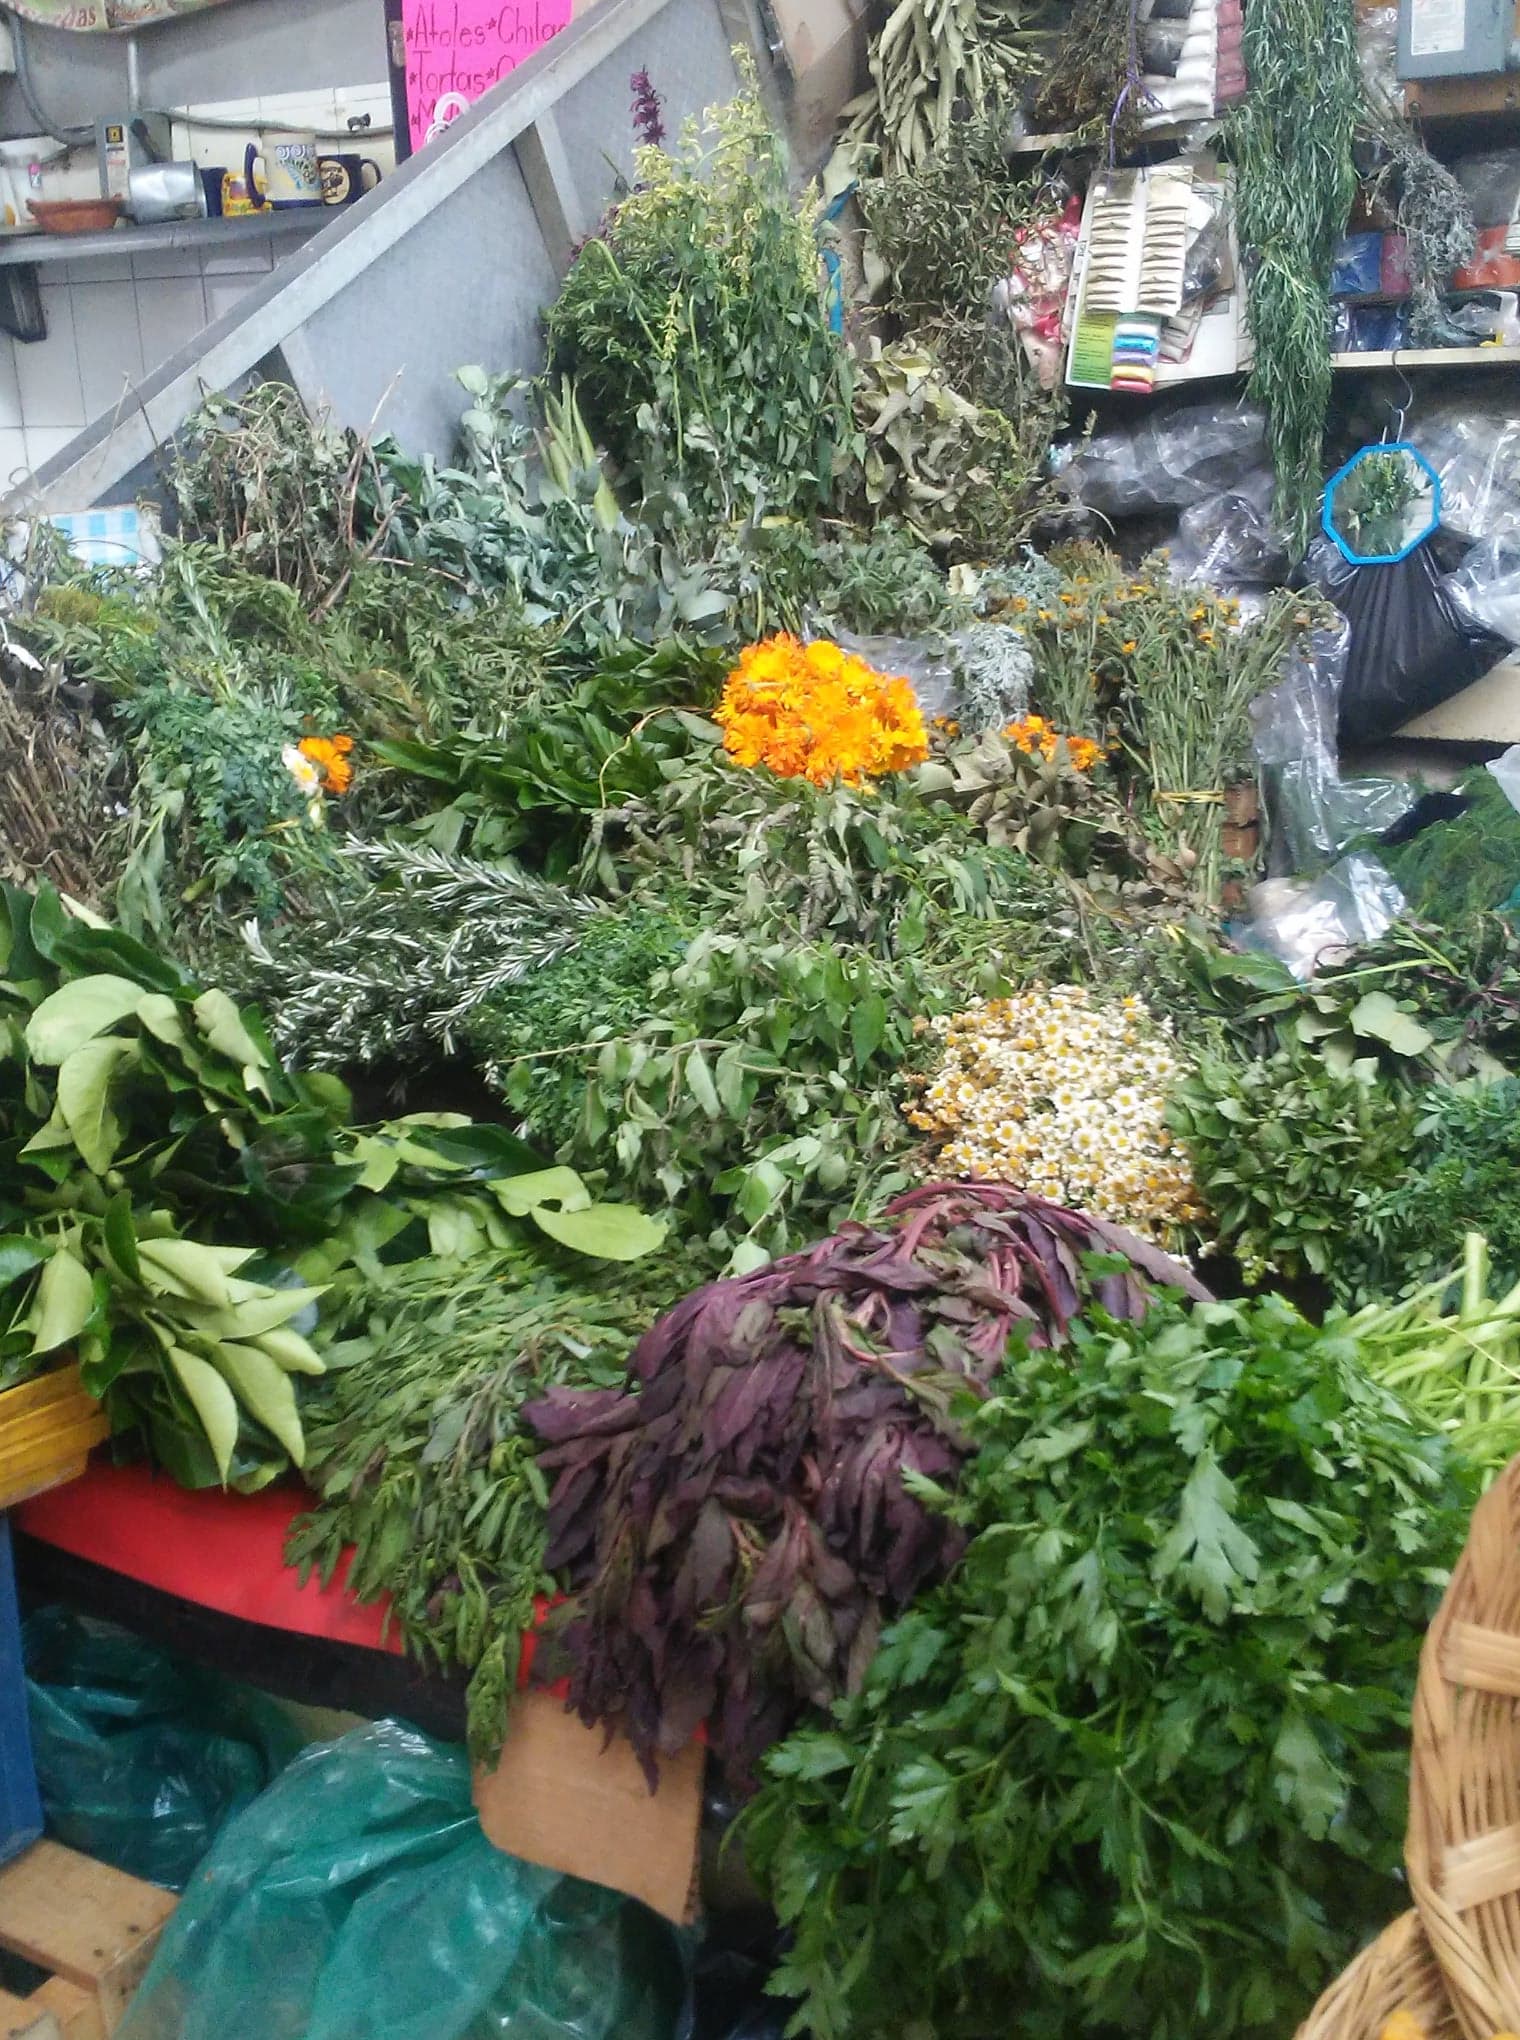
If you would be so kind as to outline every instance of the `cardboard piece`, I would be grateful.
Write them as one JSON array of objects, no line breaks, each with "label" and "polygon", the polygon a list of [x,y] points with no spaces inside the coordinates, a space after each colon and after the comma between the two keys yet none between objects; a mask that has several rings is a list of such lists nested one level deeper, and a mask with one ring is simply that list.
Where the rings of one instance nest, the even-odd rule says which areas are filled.
[{"label": "cardboard piece", "polygon": [[603,1730],[587,1728],[553,1693],[532,1689],[517,1696],[501,1760],[495,1771],[476,1770],[473,1795],[483,1830],[495,1846],[526,1861],[609,1887],[641,1901],[674,1923],[685,1924],[694,1917],[698,1841],[701,1817],[704,1750],[694,1742],[677,1758],[661,1765],[658,1791],[652,1795],[632,1746],[620,1735],[608,1742]]},{"label": "cardboard piece", "polygon": [[829,156],[841,110],[865,84],[868,0],[772,0],[771,10],[791,83],[788,110],[789,135],[800,166],[809,171]]}]

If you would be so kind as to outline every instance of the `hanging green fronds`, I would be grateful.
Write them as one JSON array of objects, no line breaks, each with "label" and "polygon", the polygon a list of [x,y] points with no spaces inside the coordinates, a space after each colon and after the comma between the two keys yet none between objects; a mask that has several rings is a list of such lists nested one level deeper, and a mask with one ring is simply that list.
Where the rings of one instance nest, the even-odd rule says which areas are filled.
[{"label": "hanging green fronds", "polygon": [[1232,124],[1240,242],[1253,260],[1248,307],[1255,359],[1248,393],[1265,406],[1277,484],[1276,512],[1300,552],[1307,546],[1321,487],[1323,430],[1331,393],[1330,286],[1333,257],[1357,188],[1352,141],[1363,103],[1356,47],[1354,0],[1244,0],[1244,44],[1251,91]]},{"label": "hanging green fronds", "polygon": [[1027,0],[896,0],[869,52],[870,87],[845,110],[852,117],[843,140],[874,151],[880,168],[889,172],[922,164],[949,143],[962,119],[979,116],[1007,95],[1012,84],[1037,69],[1036,51],[1043,41],[1038,25],[1045,10]]}]

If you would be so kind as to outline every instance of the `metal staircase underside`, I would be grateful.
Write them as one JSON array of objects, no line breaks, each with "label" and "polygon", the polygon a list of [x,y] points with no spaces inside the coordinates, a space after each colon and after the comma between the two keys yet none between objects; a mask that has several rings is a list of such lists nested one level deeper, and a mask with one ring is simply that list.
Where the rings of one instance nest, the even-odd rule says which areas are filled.
[{"label": "metal staircase underside", "polygon": [[670,128],[736,90],[735,45],[753,46],[768,84],[767,47],[753,0],[601,0],[361,202],[289,255],[224,317],[202,330],[3,501],[5,513],[56,513],[127,500],[154,485],[158,450],[172,442],[209,393],[237,391],[255,376],[289,381],[312,410],[326,407],[343,426],[387,431],[413,452],[449,455],[463,402],[453,371],[466,362],[527,373],[541,365],[539,318],[581,237],[592,229],[632,164],[628,79],[632,71],[646,68],[659,84]]}]

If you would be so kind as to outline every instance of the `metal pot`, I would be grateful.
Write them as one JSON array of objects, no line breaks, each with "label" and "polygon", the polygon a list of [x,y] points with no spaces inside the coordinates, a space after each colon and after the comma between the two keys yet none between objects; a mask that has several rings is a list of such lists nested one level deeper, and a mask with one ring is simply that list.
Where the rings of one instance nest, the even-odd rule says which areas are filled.
[{"label": "metal pot", "polygon": [[199,218],[206,216],[206,196],[199,167],[192,161],[179,161],[141,166],[130,171],[126,211],[137,224],[151,224]]}]

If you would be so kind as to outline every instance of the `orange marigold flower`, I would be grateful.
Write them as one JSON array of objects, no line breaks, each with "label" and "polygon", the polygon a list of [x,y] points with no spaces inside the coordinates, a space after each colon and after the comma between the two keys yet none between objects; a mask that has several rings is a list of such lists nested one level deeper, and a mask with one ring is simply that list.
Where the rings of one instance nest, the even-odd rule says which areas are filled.
[{"label": "orange marigold flower", "polygon": [[853,786],[924,761],[930,751],[924,719],[910,681],[876,671],[864,660],[823,639],[806,644],[785,633],[746,648],[729,677],[716,715],[728,754],[744,768],[764,764],[779,776],[801,776],[822,787],[838,779]]},{"label": "orange marigold flower", "polygon": [[309,737],[301,740],[297,748],[302,755],[321,772],[323,791],[339,798],[348,791],[352,783],[354,769],[349,757],[354,745],[352,737],[340,734],[333,737]]}]

